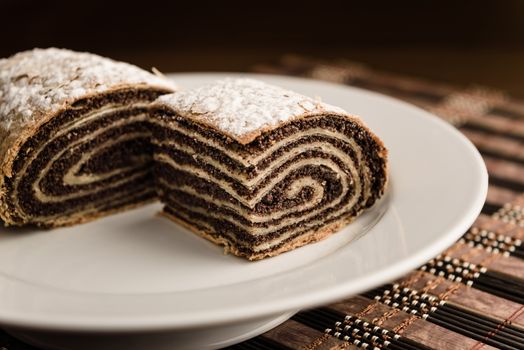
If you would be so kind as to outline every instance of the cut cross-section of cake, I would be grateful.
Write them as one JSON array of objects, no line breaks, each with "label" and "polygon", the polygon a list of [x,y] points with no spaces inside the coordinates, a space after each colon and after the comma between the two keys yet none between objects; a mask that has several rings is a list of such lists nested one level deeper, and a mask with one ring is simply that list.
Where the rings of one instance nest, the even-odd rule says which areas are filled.
[{"label": "cut cross-section of cake", "polygon": [[174,86],[168,80],[126,63],[118,62],[91,54],[52,48],[26,51],[0,61],[0,217],[6,225],[33,224],[50,227],[84,222],[109,213],[138,205],[156,198],[154,186],[150,171],[152,162],[149,135],[148,121],[150,103],[161,95],[174,91]]},{"label": "cut cross-section of cake", "polygon": [[371,207],[384,192],[387,181],[387,152],[382,142],[363,123],[360,118],[351,115],[340,109],[293,92],[250,79],[226,79],[209,85],[160,97],[156,103],[151,122],[157,186],[161,200],[165,203],[164,214],[202,236],[226,247],[226,251],[254,260],[276,255],[324,238],[349,223],[365,209]]}]

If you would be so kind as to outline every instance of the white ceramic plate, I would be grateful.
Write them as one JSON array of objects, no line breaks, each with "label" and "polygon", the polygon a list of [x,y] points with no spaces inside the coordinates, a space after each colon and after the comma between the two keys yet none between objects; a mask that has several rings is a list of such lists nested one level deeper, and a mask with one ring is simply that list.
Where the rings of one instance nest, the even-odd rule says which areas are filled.
[{"label": "white ceramic plate", "polygon": [[[0,323],[23,338],[28,329],[50,332],[66,331],[89,332],[169,331],[181,335],[200,331],[199,343],[184,343],[188,347],[214,347],[240,340],[277,324],[297,310],[331,302],[388,282],[417,267],[452,244],[472,223],[481,209],[487,190],[487,173],[479,153],[466,138],[448,124],[417,108],[394,99],[363,90],[311,80],[265,75],[247,75],[312,96],[319,96],[325,101],[359,115],[383,140],[390,152],[391,184],[387,197],[353,224],[327,240],[261,262],[251,262],[222,254],[222,249],[155,215],[161,206],[154,205],[79,226],[48,231],[2,229],[0,235]],[[182,86],[190,88],[224,77],[224,74],[174,74],[173,78]],[[36,340],[34,333],[30,341],[50,346],[54,341]],[[214,331],[221,333],[213,340],[204,338]],[[368,231],[360,239],[348,242]]]}]

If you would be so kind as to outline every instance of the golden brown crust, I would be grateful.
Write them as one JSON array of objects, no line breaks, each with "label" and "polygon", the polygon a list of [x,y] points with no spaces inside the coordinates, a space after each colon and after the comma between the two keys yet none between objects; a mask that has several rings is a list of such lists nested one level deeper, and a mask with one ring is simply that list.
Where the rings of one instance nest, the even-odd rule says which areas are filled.
[{"label": "golden brown crust", "polygon": [[182,226],[201,237],[224,247],[224,254],[231,253],[236,256],[245,258],[251,261],[261,260],[262,259],[279,255],[311,243],[317,242],[330,236],[334,233],[354,220],[354,217],[331,224],[324,227],[319,230],[315,230],[297,237],[285,244],[274,250],[259,253],[249,254],[242,252],[228,240],[222,237],[215,237],[208,233],[198,229],[193,226],[166,212],[164,210],[158,214],[165,217]]},{"label": "golden brown crust", "polygon": [[319,230],[308,233],[297,237],[286,244],[277,249],[264,253],[256,254],[249,257],[248,259],[252,261],[257,260],[263,259],[268,257],[272,257],[295,249],[311,243],[317,242],[326,238],[327,238],[338,231],[344,226],[351,222],[353,220],[349,220],[344,222],[337,222],[327,226]]},{"label": "golden brown crust", "polygon": [[160,104],[157,102],[152,105],[153,108],[170,111],[199,125],[201,125],[227,137],[243,145],[245,145],[253,141],[261,135],[269,131],[277,129],[298,120],[333,115],[345,118],[357,124],[370,133],[370,134],[383,148],[383,143],[366,125],[359,116],[346,113],[342,113],[330,111],[310,113],[304,113],[290,118],[273,125],[264,126],[256,130],[239,136],[221,129],[214,124],[201,119],[196,115],[176,110],[165,104]]},{"label": "golden brown crust", "polygon": [[231,137],[241,143],[248,143],[262,133],[273,128],[279,127],[280,123],[311,115],[340,114],[346,114],[344,110],[304,95],[253,79],[245,78],[227,78],[192,89],[179,91],[175,94],[162,96],[157,101],[157,105],[168,107],[186,118],[210,127],[220,129],[222,133]]}]

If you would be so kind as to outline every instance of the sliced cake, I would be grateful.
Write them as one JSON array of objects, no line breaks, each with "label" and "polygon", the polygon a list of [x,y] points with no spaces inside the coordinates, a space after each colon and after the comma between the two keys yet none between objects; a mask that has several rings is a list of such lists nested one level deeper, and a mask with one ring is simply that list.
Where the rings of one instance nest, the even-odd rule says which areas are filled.
[{"label": "sliced cake", "polygon": [[150,103],[163,94],[174,91],[174,86],[168,81],[129,64],[115,61],[91,54],[51,48],[26,51],[0,61],[0,217],[6,225],[36,224],[42,226],[58,226],[84,222],[109,213],[133,207],[156,198],[154,183],[151,176],[152,163],[148,122]]},{"label": "sliced cake", "polygon": [[156,184],[161,199],[165,204],[164,214],[198,234],[218,244],[224,245],[228,252],[254,260],[276,255],[324,238],[346,225],[367,208],[371,207],[384,192],[387,181],[387,152],[381,141],[368,129],[360,119],[340,109],[293,92],[250,79],[226,79],[206,86],[159,97],[151,118],[152,141],[154,150]]}]

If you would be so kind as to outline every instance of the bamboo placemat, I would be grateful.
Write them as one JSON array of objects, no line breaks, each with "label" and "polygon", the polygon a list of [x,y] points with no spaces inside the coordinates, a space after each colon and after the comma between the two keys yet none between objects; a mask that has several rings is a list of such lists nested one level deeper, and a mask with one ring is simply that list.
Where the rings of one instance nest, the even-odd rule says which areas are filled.
[{"label": "bamboo placemat", "polygon": [[[474,224],[456,244],[428,263],[395,282],[328,306],[302,312],[276,328],[260,336],[229,348],[238,350],[259,349],[305,349],[309,350],[346,349],[440,349],[453,350],[524,349],[524,245],[521,241],[524,237],[524,101],[515,99],[500,92],[478,87],[464,89],[377,71],[353,62],[321,62],[301,57],[290,56],[275,65],[257,67],[256,71],[310,77],[370,89],[402,99],[428,110],[455,125],[475,144],[482,154],[490,175],[490,183],[487,200],[480,215]],[[23,350],[34,349],[0,332],[0,350]]]},{"label": "bamboo placemat", "polygon": [[418,269],[394,282],[334,304],[300,313],[276,328],[258,337],[229,348],[234,350],[261,349],[394,349],[440,349],[453,350],[524,349],[524,245],[521,241],[524,237],[524,101],[515,99],[500,92],[480,87],[463,89],[374,70],[360,64],[345,61],[337,62],[323,62],[301,57],[288,56],[276,65],[256,67],[258,72],[302,76],[360,87],[390,95],[422,107],[453,124],[473,142],[482,154],[490,176],[487,200],[478,219],[456,244]]}]

